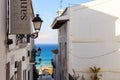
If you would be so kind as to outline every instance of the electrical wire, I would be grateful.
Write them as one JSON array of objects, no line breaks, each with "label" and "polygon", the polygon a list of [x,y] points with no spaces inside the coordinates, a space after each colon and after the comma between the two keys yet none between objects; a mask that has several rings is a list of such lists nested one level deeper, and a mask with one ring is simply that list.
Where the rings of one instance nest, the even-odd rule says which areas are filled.
[{"label": "electrical wire", "polygon": [[[117,74],[118,73],[119,75],[120,71],[115,70],[117,71],[108,70],[104,70],[99,72],[106,73],[107,72],[112,73],[116,73]],[[81,73],[92,73],[89,71],[76,71],[74,72]]]},{"label": "electrical wire", "polygon": [[99,55],[90,57],[80,57],[76,55],[70,54],[73,56],[79,59],[92,59],[101,57],[109,55],[114,53],[118,51],[118,49],[116,50],[114,50],[110,52],[102,54],[103,55]]}]

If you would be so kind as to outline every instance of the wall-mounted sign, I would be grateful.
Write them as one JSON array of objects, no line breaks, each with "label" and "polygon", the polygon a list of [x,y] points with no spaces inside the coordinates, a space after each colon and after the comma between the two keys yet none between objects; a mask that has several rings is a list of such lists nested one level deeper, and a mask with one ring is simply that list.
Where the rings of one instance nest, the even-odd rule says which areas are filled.
[{"label": "wall-mounted sign", "polygon": [[30,0],[10,0],[10,34],[30,34]]}]

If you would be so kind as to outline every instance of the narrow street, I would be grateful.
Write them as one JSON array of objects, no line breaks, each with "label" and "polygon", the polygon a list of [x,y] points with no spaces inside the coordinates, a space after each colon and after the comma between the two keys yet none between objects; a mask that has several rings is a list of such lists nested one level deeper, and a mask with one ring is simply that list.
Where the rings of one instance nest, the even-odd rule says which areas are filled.
[{"label": "narrow street", "polygon": [[51,75],[47,75],[45,76],[41,76],[37,79],[40,80],[55,80],[53,79],[52,79]]},{"label": "narrow street", "polygon": [[0,58],[0,80],[120,80],[120,0],[0,0]]}]

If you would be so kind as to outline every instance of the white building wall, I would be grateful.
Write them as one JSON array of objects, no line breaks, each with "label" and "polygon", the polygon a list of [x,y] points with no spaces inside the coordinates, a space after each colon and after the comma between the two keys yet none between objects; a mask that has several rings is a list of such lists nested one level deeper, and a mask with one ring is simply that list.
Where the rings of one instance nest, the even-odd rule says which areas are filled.
[{"label": "white building wall", "polygon": [[6,15],[5,10],[6,12],[5,8],[5,4],[6,0],[0,0],[0,80],[6,80],[6,69],[5,71],[6,67],[5,64],[6,66],[6,51],[5,38],[6,34],[5,36],[6,32],[5,31],[6,29],[5,30],[6,27],[6,23],[5,25],[6,21],[5,18],[6,20]]},{"label": "white building wall", "polygon": [[[29,64],[29,57],[27,57],[27,51],[29,50],[31,51],[33,47],[34,42],[31,38],[30,45],[27,46],[23,48],[19,48],[19,47],[20,46],[16,45],[16,41],[14,40],[16,40],[16,36],[14,35],[9,35],[9,38],[12,39],[13,39],[13,44],[9,46],[9,49],[8,46],[5,42],[6,42],[7,34],[6,36],[7,28],[7,23],[6,25],[7,21],[6,23],[7,19],[7,0],[0,0],[0,80],[6,80],[6,73],[7,65],[6,67],[7,62],[10,62],[10,77],[12,77],[12,76],[16,70],[16,68],[14,68],[15,61],[20,61],[22,60],[22,56],[25,56],[26,60],[25,58],[25,61],[22,61],[22,65],[24,65],[22,68],[22,72],[25,68],[26,70],[30,70],[32,69],[30,65]],[[31,77],[30,79],[32,80],[32,76],[29,77]],[[30,48],[27,47],[29,46]]]},{"label": "white building wall", "polygon": [[[10,77],[12,77],[13,76],[15,71],[17,71],[17,68],[15,68],[15,61],[18,61],[19,62],[22,61],[22,69],[22,71],[27,68],[27,63],[26,65],[27,61],[27,53],[26,55],[27,52],[26,48],[20,48],[22,49],[15,50],[8,52],[7,58],[7,62],[11,61],[10,62]],[[25,61],[22,60],[22,56],[25,56]]]},{"label": "white building wall", "polygon": [[[66,50],[67,50],[66,46],[67,42],[67,23],[66,23],[60,28],[59,29],[59,35],[58,39],[59,45],[59,52],[58,56],[60,57],[57,57],[61,59],[58,60],[58,63],[60,63],[58,67],[59,67],[59,71],[56,72],[59,72],[59,78],[60,76],[62,80],[65,80],[67,73],[66,75],[67,69],[66,71],[67,63],[67,55]],[[58,70],[58,69],[57,68],[57,70]]]},{"label": "white building wall", "polygon": [[[27,60],[27,73],[28,73],[29,70],[30,72],[30,77],[29,75],[30,79],[31,80],[33,80],[33,65],[30,65],[30,57],[28,57]],[[34,40],[32,39],[30,39],[30,43],[28,44],[27,49],[28,50],[30,51],[30,55],[31,57],[31,52],[34,47]],[[26,76],[27,78],[28,78],[28,76]],[[27,74],[25,74],[27,75],[29,74]],[[27,80],[28,80],[28,79],[27,79]]]},{"label": "white building wall", "polygon": [[58,54],[55,54],[53,60],[55,61],[55,65],[56,67],[54,73],[54,80],[60,80],[60,63]]},{"label": "white building wall", "polygon": [[[69,46],[69,72],[72,73],[72,69],[75,69],[80,75],[84,75],[85,79],[89,79],[90,78],[90,74],[87,74],[90,72],[89,67],[96,66],[96,67],[100,67],[102,72],[102,80],[119,80],[120,78],[120,63],[119,65],[120,57],[119,51],[120,45],[119,41],[120,37],[119,38],[120,34],[120,9],[119,11],[120,5],[120,0],[101,0],[103,1],[97,0],[99,1],[94,1],[86,4],[80,5],[70,8],[70,23],[71,21],[69,28],[70,26],[70,32],[69,36],[71,36]],[[80,78],[78,79],[80,80]]]},{"label": "white building wall", "polygon": [[[22,73],[20,74],[22,75],[21,79],[22,77],[22,80],[23,80],[23,75],[23,71],[26,70],[26,80],[28,80],[28,72],[29,70],[31,73],[30,72],[31,76],[29,76],[29,79],[32,80],[33,78],[32,73],[32,65],[30,65],[30,57],[28,55],[28,49],[30,52],[31,50],[29,50],[29,49],[30,45],[27,46],[23,48],[19,48],[15,50],[13,50],[9,52],[8,53],[7,58],[7,62],[10,62],[10,79],[14,74],[16,70],[17,72],[17,68],[15,68],[15,61],[19,61],[18,62],[22,61],[22,71],[21,69]],[[25,61],[23,61],[22,60],[23,55],[25,57]]]}]

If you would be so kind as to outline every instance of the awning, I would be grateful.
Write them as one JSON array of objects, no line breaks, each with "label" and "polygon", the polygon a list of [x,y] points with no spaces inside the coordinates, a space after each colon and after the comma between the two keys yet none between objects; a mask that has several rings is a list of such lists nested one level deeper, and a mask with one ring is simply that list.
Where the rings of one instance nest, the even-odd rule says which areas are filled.
[{"label": "awning", "polygon": [[68,21],[69,21],[68,15],[64,16],[62,16],[56,17],[51,26],[53,30],[54,29],[58,29],[59,28]]},{"label": "awning", "polygon": [[57,54],[58,53],[58,49],[54,49],[56,50],[52,50],[52,53]]}]

